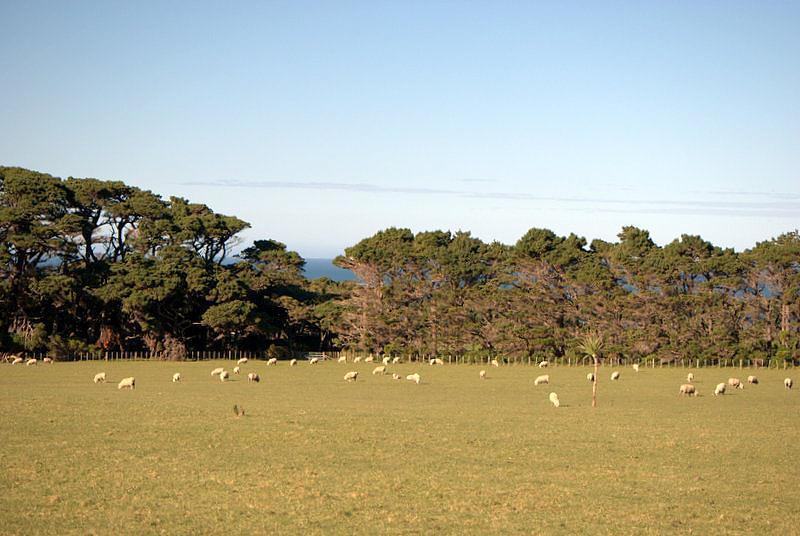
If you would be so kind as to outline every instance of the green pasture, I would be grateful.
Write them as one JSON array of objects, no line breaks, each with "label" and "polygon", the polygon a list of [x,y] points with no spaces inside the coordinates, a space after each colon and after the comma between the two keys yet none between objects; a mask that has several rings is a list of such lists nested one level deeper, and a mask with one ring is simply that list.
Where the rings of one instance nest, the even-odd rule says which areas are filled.
[{"label": "green pasture", "polygon": [[[694,369],[700,397],[680,397],[677,392],[689,369],[645,369],[638,373],[623,367],[620,382],[609,382],[611,367],[601,368],[597,409],[590,408],[591,387],[583,367],[457,366],[389,365],[389,372],[422,374],[421,385],[369,374],[375,365],[330,362],[292,367],[251,361],[226,384],[209,375],[217,365],[233,370],[234,362],[116,362],[0,365],[0,533],[5,534],[659,534],[798,534],[800,525],[800,374],[780,370]],[[714,385],[733,375],[745,379],[748,374],[757,374],[761,383],[714,398]],[[117,390],[116,383],[125,376],[136,376],[136,390]],[[349,369],[361,372],[357,382],[347,384],[341,378]],[[553,383],[535,388],[533,379],[546,372]],[[551,391],[557,392],[563,406],[555,409],[547,400]],[[93,375],[105,370],[109,383],[93,385]],[[247,383],[246,372],[259,372],[261,384]],[[785,391],[782,379],[794,376],[795,390]],[[244,407],[245,417],[234,417],[233,404]],[[182,372],[183,382],[172,384],[173,372]],[[487,381],[477,377],[482,368],[488,371]]]}]

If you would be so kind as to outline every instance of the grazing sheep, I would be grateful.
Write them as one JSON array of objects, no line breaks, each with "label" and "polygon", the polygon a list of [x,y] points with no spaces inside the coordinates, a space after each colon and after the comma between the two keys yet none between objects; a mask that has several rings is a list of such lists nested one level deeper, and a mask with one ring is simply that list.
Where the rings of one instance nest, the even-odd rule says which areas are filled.
[{"label": "grazing sheep", "polygon": [[26,360],[26,366],[36,365],[38,361],[34,358],[33,358]]},{"label": "grazing sheep", "polygon": [[319,359],[316,357],[309,359],[309,364],[313,365],[314,364],[318,363]]},{"label": "grazing sheep", "polygon": [[178,372],[177,372],[173,374],[172,381],[173,383],[180,382],[181,380],[181,374]]},{"label": "grazing sheep", "polygon": [[792,378],[788,378],[788,377],[784,379],[784,385],[787,390],[791,390],[793,386],[793,382]]},{"label": "grazing sheep", "polygon": [[344,375],[344,380],[349,382],[353,381],[357,381],[358,372],[356,371],[350,371]]},{"label": "grazing sheep", "polygon": [[438,358],[431,358],[429,361],[429,365],[433,366],[434,365],[444,365],[444,361],[442,359]]},{"label": "grazing sheep", "polygon": [[360,356],[356,356],[353,361],[353,363],[358,363],[362,361],[362,357]]},{"label": "grazing sheep", "polygon": [[211,375],[212,376],[218,375],[222,373],[224,370],[224,368],[223,367],[219,367],[212,370]]},{"label": "grazing sheep", "polygon": [[620,372],[618,371],[613,371],[611,375],[611,380],[614,381],[619,380],[620,376]]},{"label": "grazing sheep", "polygon": [[545,360],[546,361],[543,361],[538,364],[539,368],[546,368],[549,366],[549,362]]},{"label": "grazing sheep", "polygon": [[724,383],[718,383],[716,387],[714,393],[715,396],[720,395],[724,395],[726,390],[726,384]]},{"label": "grazing sheep", "polygon": [[237,366],[233,368],[233,374],[236,375],[240,374],[240,368],[241,367]]},{"label": "grazing sheep", "polygon": [[297,359],[292,359],[289,364],[291,368],[297,364]]},{"label": "grazing sheep", "polygon": [[248,382],[253,382],[257,383],[260,382],[260,378],[258,374],[254,372],[248,373]]},{"label": "grazing sheep", "polygon": [[639,371],[639,364],[637,363],[632,365],[633,370],[638,373]]},{"label": "grazing sheep", "polygon": [[267,366],[276,365],[277,363],[277,358],[271,358],[266,362]]},{"label": "grazing sheep", "polygon": [[486,379],[486,370],[481,370],[479,374],[480,379]]},{"label": "grazing sheep", "polygon": [[241,365],[246,363],[248,362],[248,358],[241,358],[237,361],[237,365]]},{"label": "grazing sheep", "polygon": [[491,365],[495,367],[499,367],[499,363],[496,358],[491,361]]},{"label": "grazing sheep", "polygon": [[414,381],[416,384],[420,384],[421,379],[420,375],[418,373],[414,373],[406,376],[406,380],[410,381]]},{"label": "grazing sheep", "polygon": [[374,368],[372,372],[372,375],[381,374],[381,375],[385,374],[386,370],[386,366],[385,365],[381,365]]},{"label": "grazing sheep", "polygon": [[392,379],[395,380],[401,380],[402,378],[403,377],[399,374],[395,373],[392,374]]},{"label": "grazing sheep", "polygon": [[12,362],[12,365],[18,364],[23,362],[25,360],[21,357],[15,357]]},{"label": "grazing sheep", "polygon": [[132,390],[135,389],[135,378],[133,377],[129,377],[122,379],[118,384],[118,389],[128,388]]},{"label": "grazing sheep", "polygon": [[682,384],[680,387],[679,393],[683,395],[686,395],[697,396],[697,393],[694,385],[690,384]]},{"label": "grazing sheep", "polygon": [[550,401],[556,408],[560,407],[560,401],[557,394],[555,392],[551,392],[549,396]]},{"label": "grazing sheep", "polygon": [[388,365],[390,363],[391,359],[389,356],[385,356],[382,360],[382,364],[384,365]]},{"label": "grazing sheep", "polygon": [[43,360],[44,363],[47,364],[51,364],[53,363],[53,359],[48,357],[45,357]]},{"label": "grazing sheep", "polygon": [[365,364],[366,363],[370,363],[374,362],[374,357],[371,355],[364,359]]},{"label": "grazing sheep", "polygon": [[230,376],[228,372],[223,370],[219,375],[220,381],[223,382],[224,382],[229,379]]},{"label": "grazing sheep", "polygon": [[690,373],[687,374],[687,382],[689,383],[693,383],[694,378],[694,374],[690,372]]},{"label": "grazing sheep", "polygon": [[401,358],[398,356],[396,357],[394,357],[391,362],[392,364],[396,364],[399,363]]},{"label": "grazing sheep", "polygon": [[743,385],[740,379],[732,377],[728,379],[728,385],[733,388],[744,389]]},{"label": "grazing sheep", "polygon": [[752,384],[755,385],[759,383],[759,382],[757,377],[753,375],[749,375],[747,379],[748,384]]},{"label": "grazing sheep", "polygon": [[346,363],[347,361],[346,357],[347,356],[343,355],[339,357],[337,361],[339,363]]},{"label": "grazing sheep", "polygon": [[94,376],[93,381],[95,383],[104,383],[106,380],[106,373],[104,372],[100,372],[102,373],[98,373]]},{"label": "grazing sheep", "polygon": [[536,378],[534,382],[534,385],[546,384],[550,384],[550,379],[549,375],[541,375]]}]

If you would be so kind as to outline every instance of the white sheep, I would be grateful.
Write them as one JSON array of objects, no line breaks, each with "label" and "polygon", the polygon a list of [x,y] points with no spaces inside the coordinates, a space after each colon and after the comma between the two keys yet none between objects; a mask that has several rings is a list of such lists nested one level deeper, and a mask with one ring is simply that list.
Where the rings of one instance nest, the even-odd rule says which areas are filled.
[{"label": "white sheep", "polygon": [[135,389],[135,378],[133,377],[129,377],[122,379],[118,384],[118,389],[128,388],[132,390]]},{"label": "white sheep", "polygon": [[586,377],[589,382],[593,382],[595,381],[595,377],[594,373],[590,372],[589,374],[588,372]]},{"label": "white sheep", "polygon": [[224,370],[219,374],[220,381],[223,382],[224,382],[229,379],[230,376],[228,372]]},{"label": "white sheep", "polygon": [[178,372],[177,372],[173,374],[172,381],[173,383],[180,382],[181,380],[181,374]]},{"label": "white sheep", "polygon": [[690,372],[690,373],[687,374],[687,382],[689,383],[693,383],[694,379],[694,374]]},{"label": "white sheep", "polygon": [[362,361],[362,357],[360,356],[356,356],[353,361],[353,363],[358,363]]},{"label": "white sheep", "polygon": [[240,373],[240,368],[241,367],[237,366],[233,368],[233,374],[235,375],[239,375]]},{"label": "white sheep", "polygon": [[241,365],[246,363],[248,362],[248,358],[244,357],[242,358],[241,358],[237,361],[237,365]]},{"label": "white sheep", "polygon": [[382,363],[383,365],[387,365],[390,363],[391,359],[389,356],[384,356],[383,360],[382,358]]},{"label": "white sheep", "polygon": [[99,373],[98,373],[94,376],[93,381],[95,383],[102,383],[106,381],[106,374],[105,372],[101,372]]},{"label": "white sheep", "polygon": [[429,365],[433,366],[434,365],[444,365],[444,361],[442,359],[438,358],[431,358],[429,361]]},{"label": "white sheep", "polygon": [[314,357],[309,360],[309,364],[314,365],[312,364],[317,364],[320,358]]},{"label": "white sheep", "polygon": [[365,364],[366,363],[370,363],[374,362],[374,357],[371,355],[364,359]]},{"label": "white sheep", "polygon": [[560,401],[557,394],[555,392],[551,392],[549,396],[550,401],[556,408],[560,407]]},{"label": "white sheep", "polygon": [[492,359],[491,364],[491,365],[495,367],[499,367],[499,363],[497,359]]},{"label": "white sheep", "polygon": [[33,358],[26,360],[26,366],[36,365],[38,361],[34,358]]},{"label": "white sheep", "polygon": [[347,361],[346,357],[347,356],[343,355],[339,357],[337,361],[339,363],[346,363]]},{"label": "white sheep", "polygon": [[21,357],[15,357],[12,362],[12,365],[18,364],[23,362],[25,360]]},{"label": "white sheep", "polygon": [[632,365],[633,370],[638,373],[640,365],[637,363]]},{"label": "white sheep", "polygon": [[222,367],[218,367],[211,371],[211,376],[213,376],[221,374],[224,370],[224,368]]},{"label": "white sheep", "polygon": [[611,380],[614,381],[619,380],[620,376],[620,372],[618,371],[613,371],[611,375]]},{"label": "white sheep", "polygon": [[686,395],[697,396],[697,393],[694,385],[690,384],[682,384],[680,387],[679,393],[683,395]]},{"label": "white sheep", "polygon": [[420,384],[421,379],[420,375],[418,373],[414,373],[406,376],[406,380],[410,381],[414,381],[416,384]]},{"label": "white sheep", "polygon": [[297,359],[292,359],[289,364],[291,368],[297,364]]},{"label": "white sheep", "polygon": [[486,374],[487,376],[486,370],[482,370],[479,372],[479,376],[481,380],[486,379]]},{"label": "white sheep", "polygon": [[344,380],[349,382],[353,381],[357,381],[357,377],[359,373],[356,371],[350,371],[344,375]]},{"label": "white sheep", "polygon": [[394,373],[392,375],[393,380],[401,380],[402,378],[402,376],[400,374]]},{"label": "white sheep", "polygon": [[45,357],[43,360],[44,363],[47,364],[51,364],[53,363],[53,359],[48,357]]},{"label": "white sheep", "polygon": [[374,368],[372,372],[372,375],[381,374],[381,375],[385,374],[386,368],[385,364]]},{"label": "white sheep", "polygon": [[728,385],[733,388],[744,389],[743,383],[742,383],[740,379],[732,377],[728,379]]},{"label": "white sheep", "polygon": [[791,390],[793,386],[793,382],[792,378],[788,378],[788,377],[784,379],[784,385],[787,390]]},{"label": "white sheep", "polygon": [[533,385],[548,384],[550,383],[550,376],[548,375],[539,375],[535,380]]},{"label": "white sheep", "polygon": [[260,382],[260,378],[258,374],[254,372],[248,373],[248,382],[253,382],[257,383]]},{"label": "white sheep", "polygon": [[393,364],[397,364],[399,363],[401,358],[398,356],[396,357],[394,357],[391,362]]},{"label": "white sheep", "polygon": [[273,358],[275,357],[271,358],[266,362],[267,366],[276,365],[277,363],[277,358]]},{"label": "white sheep", "polygon": [[538,364],[539,368],[546,368],[549,366],[549,362],[545,360]]},{"label": "white sheep", "polygon": [[759,383],[759,381],[757,377],[753,375],[749,375],[747,379],[748,384],[752,384],[755,385]]},{"label": "white sheep", "polygon": [[716,387],[714,393],[715,396],[720,395],[724,395],[726,391],[726,384],[724,383],[718,383]]}]

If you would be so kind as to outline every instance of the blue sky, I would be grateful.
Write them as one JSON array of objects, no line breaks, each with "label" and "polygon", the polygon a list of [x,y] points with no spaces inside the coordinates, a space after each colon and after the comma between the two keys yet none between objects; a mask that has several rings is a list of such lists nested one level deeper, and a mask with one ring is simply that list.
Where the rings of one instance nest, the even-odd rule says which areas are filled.
[{"label": "blue sky", "polygon": [[611,240],[624,224],[647,228],[661,245],[684,233],[699,234],[715,243],[740,249],[799,226],[800,200],[800,2],[236,2],[5,2],[0,3],[0,162],[66,176],[118,179],[166,195],[180,195],[251,222],[245,239],[276,238],[308,257],[332,256],[383,227],[467,230],[484,239],[512,243],[532,226]]}]

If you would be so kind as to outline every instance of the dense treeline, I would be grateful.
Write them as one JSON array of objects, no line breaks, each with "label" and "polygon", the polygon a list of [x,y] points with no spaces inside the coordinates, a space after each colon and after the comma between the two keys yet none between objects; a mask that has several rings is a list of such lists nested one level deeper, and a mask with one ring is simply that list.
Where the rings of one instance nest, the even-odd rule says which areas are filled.
[{"label": "dense treeline", "polygon": [[275,240],[260,240],[241,250],[234,263],[224,263],[248,223],[179,198],[166,199],[116,181],[69,178],[65,180],[18,168],[0,168],[0,308],[0,346],[66,352],[92,348],[167,350],[179,358],[187,348],[314,349],[336,346],[390,354],[558,357],[573,354],[577,337],[592,331],[604,335],[606,355],[621,357],[693,358],[800,359],[800,235],[794,230],[741,253],[717,247],[698,236],[684,235],[661,248],[653,242],[646,230],[624,227],[613,244],[574,236],[561,237],[545,229],[530,229],[514,246],[484,242],[468,234],[436,231],[414,234],[406,229],[386,229],[348,249],[334,262],[359,276],[359,284],[302,278],[303,259]]}]

